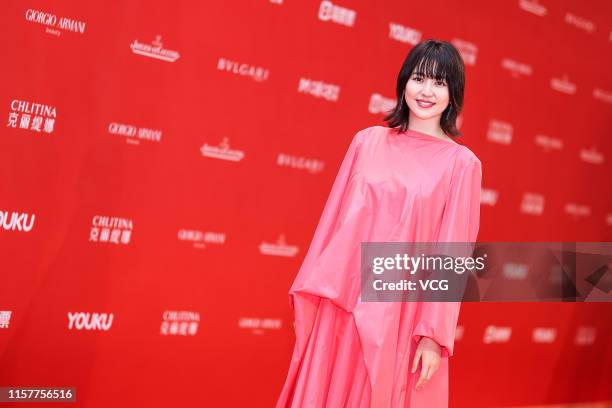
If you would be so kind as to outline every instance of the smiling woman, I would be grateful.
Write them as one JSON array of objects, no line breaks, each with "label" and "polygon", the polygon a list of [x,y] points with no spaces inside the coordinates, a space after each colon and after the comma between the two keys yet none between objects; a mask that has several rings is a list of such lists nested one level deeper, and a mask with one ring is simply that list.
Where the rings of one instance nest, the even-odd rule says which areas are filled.
[{"label": "smiling woman", "polygon": [[[479,228],[481,179],[481,162],[469,148],[455,142],[447,135],[458,136],[455,121],[463,100],[463,64],[457,51],[449,43],[430,40],[413,48],[402,66],[397,83],[398,105],[389,115],[390,127],[372,126],[357,132],[350,143],[332,187],[305,258],[289,291],[289,304],[294,309],[296,342],[285,382],[276,404],[277,408],[336,407],[359,408],[446,408],[448,404],[448,376],[460,306],[459,302],[368,301],[361,297],[361,243],[369,242],[475,242]],[[443,281],[427,281],[429,289],[446,287]],[[401,284],[389,290],[404,290]]]},{"label": "smiling woman", "polygon": [[399,72],[396,89],[397,97],[396,107],[384,119],[391,127],[403,132],[409,129],[437,136],[448,140],[461,135],[456,126],[457,115],[461,112],[463,104],[465,79],[464,64],[460,55],[453,45],[445,41],[427,40],[417,45],[406,58]]}]

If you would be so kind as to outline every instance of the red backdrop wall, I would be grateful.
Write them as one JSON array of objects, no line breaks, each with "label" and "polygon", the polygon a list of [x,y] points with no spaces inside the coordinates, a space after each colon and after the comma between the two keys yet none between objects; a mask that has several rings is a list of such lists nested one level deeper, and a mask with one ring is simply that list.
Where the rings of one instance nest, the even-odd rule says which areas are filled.
[{"label": "red backdrop wall", "polygon": [[[415,43],[431,37],[453,41],[466,62],[466,90],[460,142],[472,149],[484,163],[480,241],[609,241],[612,236],[610,112],[612,103],[612,5],[605,1],[404,1],[347,1],[91,2],[31,0],[3,4],[0,106],[6,121],[0,128],[0,247],[0,386],[75,386],[80,406],[183,406],[272,407],[287,371],[294,338],[287,292],[305,254],[338,167],[354,132],[381,123],[384,110],[393,107],[396,76],[405,57]],[[451,407],[475,407],[611,400],[610,304],[464,303],[451,374]]]}]

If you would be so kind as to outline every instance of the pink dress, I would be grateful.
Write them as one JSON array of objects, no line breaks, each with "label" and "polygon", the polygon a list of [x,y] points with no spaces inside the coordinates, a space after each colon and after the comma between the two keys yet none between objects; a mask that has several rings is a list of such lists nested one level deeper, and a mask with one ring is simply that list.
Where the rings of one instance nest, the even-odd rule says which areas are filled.
[{"label": "pink dress", "polygon": [[[478,234],[480,213],[481,163],[472,151],[463,145],[411,130],[401,133],[383,126],[373,126],[360,131],[354,136],[344,158],[303,263],[289,292],[289,304],[294,309],[296,341],[287,377],[276,407],[382,408],[417,407],[435,408],[448,406],[448,361],[453,352],[455,330],[460,307],[460,302],[360,302],[360,242],[475,242]],[[414,387],[420,373],[420,365],[415,374],[411,373],[412,360],[421,335],[431,337],[443,348],[440,367],[423,389],[416,391]]]}]

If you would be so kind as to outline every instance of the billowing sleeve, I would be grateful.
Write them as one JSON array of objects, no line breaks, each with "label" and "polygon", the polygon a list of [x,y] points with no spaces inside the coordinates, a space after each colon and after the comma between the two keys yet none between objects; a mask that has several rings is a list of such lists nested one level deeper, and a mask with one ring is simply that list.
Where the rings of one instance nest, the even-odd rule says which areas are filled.
[{"label": "billowing sleeve", "polygon": [[354,165],[358,156],[359,149],[363,141],[370,128],[366,128],[356,133],[353,137],[342,161],[323,210],[307,253],[290,291],[289,296],[289,303],[292,308],[294,307],[292,293],[294,288],[300,288],[304,273],[309,270],[312,263],[318,259],[321,253],[328,243],[332,236],[339,212],[344,194],[350,177],[354,170]]},{"label": "billowing sleeve", "polygon": [[[470,151],[462,146],[463,150],[459,153],[455,163],[451,179],[449,194],[445,205],[437,242],[476,242],[480,221],[480,200],[482,177],[482,166],[480,160]],[[442,348],[442,357],[449,357],[453,355],[454,339],[461,302],[422,302],[417,318],[417,324],[413,333],[413,339],[418,343],[421,336],[429,337],[436,341]],[[465,256],[472,256],[470,252]]]}]

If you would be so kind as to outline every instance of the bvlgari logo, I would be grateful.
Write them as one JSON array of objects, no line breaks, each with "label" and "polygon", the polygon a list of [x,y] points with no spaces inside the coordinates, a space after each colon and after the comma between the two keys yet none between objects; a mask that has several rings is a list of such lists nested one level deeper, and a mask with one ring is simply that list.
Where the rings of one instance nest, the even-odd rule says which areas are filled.
[{"label": "bvlgari logo", "polygon": [[294,257],[300,249],[294,245],[287,245],[285,237],[282,233],[275,243],[263,242],[259,245],[259,249],[262,254],[267,255],[279,256]]},{"label": "bvlgari logo", "polygon": [[388,98],[381,95],[377,93],[371,94],[370,100],[368,106],[368,112],[374,114],[385,113],[385,114],[395,108],[396,102],[393,98]]},{"label": "bvlgari logo", "polygon": [[321,160],[292,155],[283,153],[279,153],[277,157],[277,165],[282,166],[289,167],[306,170],[312,174],[316,174],[322,171],[324,167],[324,162]]},{"label": "bvlgari logo", "polygon": [[56,108],[53,106],[15,99],[11,101],[7,127],[17,128],[36,132],[53,133],[56,117]]},{"label": "bvlgari logo", "polygon": [[564,21],[568,24],[584,30],[589,33],[591,33],[595,30],[596,26],[594,22],[568,12],[565,16]]},{"label": "bvlgari logo", "polygon": [[58,18],[56,15],[38,10],[28,9],[25,14],[25,17],[27,21],[40,24],[47,26],[45,32],[53,35],[60,36],[61,32],[59,29],[66,31],[84,34],[86,26],[85,22],[65,17]]},{"label": "bvlgari logo", "polygon": [[221,141],[218,146],[209,145],[206,143],[200,148],[201,154],[206,157],[231,161],[239,161],[243,159],[245,154],[243,150],[231,149],[228,142],[228,137],[223,137]]},{"label": "bvlgari logo", "polygon": [[141,43],[137,40],[134,40],[130,47],[133,53],[144,56],[169,62],[174,62],[181,57],[180,56],[179,52],[172,50],[163,48],[163,45],[161,41],[161,35],[156,35],[155,39],[151,44]]},{"label": "bvlgari logo", "polygon": [[231,73],[243,76],[249,76],[254,80],[258,82],[262,82],[268,79],[270,74],[270,70],[266,68],[254,66],[247,63],[242,63],[221,57],[217,61],[217,69],[221,71],[231,72]]}]

